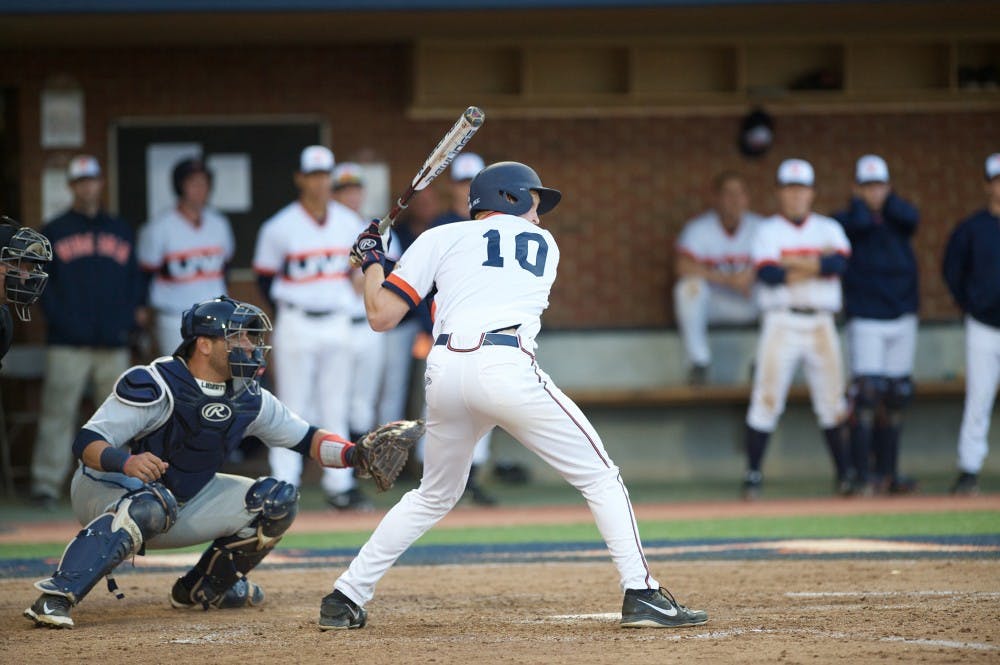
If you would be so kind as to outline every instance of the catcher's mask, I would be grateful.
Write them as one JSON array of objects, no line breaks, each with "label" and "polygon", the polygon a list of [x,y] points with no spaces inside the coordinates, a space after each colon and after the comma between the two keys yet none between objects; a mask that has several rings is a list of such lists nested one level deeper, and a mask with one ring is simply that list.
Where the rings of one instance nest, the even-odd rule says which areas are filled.
[{"label": "catcher's mask", "polygon": [[544,187],[537,173],[525,164],[509,161],[494,163],[481,170],[471,181],[469,197],[470,212],[473,217],[480,211],[493,211],[515,215],[521,215],[529,211],[533,204],[530,192],[535,191],[540,198],[537,210],[539,215],[547,213],[559,203],[562,194],[557,190]]},{"label": "catcher's mask", "polygon": [[48,281],[48,273],[44,271],[46,266],[52,259],[52,250],[49,239],[31,228],[21,227],[15,220],[3,216],[0,220],[0,242],[3,246],[0,250],[0,263],[5,268],[4,287],[6,299],[12,304],[21,321],[31,321],[29,306],[38,301]]},{"label": "catcher's mask", "polygon": [[268,316],[259,308],[251,304],[240,302],[226,296],[221,296],[212,300],[200,303],[185,311],[182,317],[181,330],[183,341],[173,355],[184,357],[198,337],[225,338],[234,392],[238,393],[245,389],[253,393],[259,392],[258,380],[266,368],[266,354],[272,348],[267,343],[267,335],[273,328]]}]

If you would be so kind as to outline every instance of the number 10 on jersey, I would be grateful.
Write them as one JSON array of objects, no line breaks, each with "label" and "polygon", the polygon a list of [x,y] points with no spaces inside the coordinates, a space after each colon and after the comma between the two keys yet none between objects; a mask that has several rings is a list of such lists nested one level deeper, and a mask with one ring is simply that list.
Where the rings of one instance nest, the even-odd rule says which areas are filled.
[{"label": "number 10 on jersey", "polygon": [[[548,251],[548,246],[543,236],[537,233],[527,232],[521,232],[515,236],[515,259],[521,268],[537,276],[543,275]],[[501,254],[500,241],[500,231],[492,229],[482,235],[487,241],[487,258],[481,265],[489,267],[504,267],[504,258]],[[532,243],[535,243],[535,250],[534,262],[529,261],[529,257]]]}]

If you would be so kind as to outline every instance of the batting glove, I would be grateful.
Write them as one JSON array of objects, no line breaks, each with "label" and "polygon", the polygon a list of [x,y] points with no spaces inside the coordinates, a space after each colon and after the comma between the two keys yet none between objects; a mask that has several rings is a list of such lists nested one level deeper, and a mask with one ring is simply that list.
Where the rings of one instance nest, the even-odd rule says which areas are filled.
[{"label": "batting glove", "polygon": [[351,250],[351,254],[360,264],[363,273],[369,267],[376,263],[384,266],[385,258],[385,250],[382,237],[379,231],[377,219],[371,223],[366,230],[359,235]]}]

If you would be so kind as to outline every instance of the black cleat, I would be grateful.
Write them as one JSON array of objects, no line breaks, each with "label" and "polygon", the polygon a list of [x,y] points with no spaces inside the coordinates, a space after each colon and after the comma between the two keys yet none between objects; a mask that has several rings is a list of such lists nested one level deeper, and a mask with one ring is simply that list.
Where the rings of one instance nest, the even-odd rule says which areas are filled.
[{"label": "black cleat", "polygon": [[70,615],[72,604],[70,600],[63,596],[51,594],[42,594],[22,615],[34,621],[36,625],[53,628],[74,628],[74,623]]},{"label": "black cleat", "polygon": [[962,495],[973,496],[979,494],[978,478],[977,474],[962,471],[957,478],[950,489],[950,493],[954,495]]},{"label": "black cleat", "polygon": [[762,487],[762,474],[758,471],[748,471],[744,477],[741,490],[742,496],[745,501],[754,501],[760,498]]},{"label": "black cleat", "polygon": [[322,598],[319,625],[321,631],[329,630],[363,628],[366,624],[367,612],[338,590],[336,590]]},{"label": "black cleat", "polygon": [[356,487],[344,492],[328,495],[326,500],[329,505],[338,510],[345,511],[368,512],[374,511],[374,504]]},{"label": "black cleat", "polygon": [[707,622],[708,616],[705,611],[689,609],[677,602],[668,590],[662,587],[658,589],[628,589],[625,593],[622,609],[622,617],[620,623],[622,627],[648,627],[652,628],[696,626]]}]

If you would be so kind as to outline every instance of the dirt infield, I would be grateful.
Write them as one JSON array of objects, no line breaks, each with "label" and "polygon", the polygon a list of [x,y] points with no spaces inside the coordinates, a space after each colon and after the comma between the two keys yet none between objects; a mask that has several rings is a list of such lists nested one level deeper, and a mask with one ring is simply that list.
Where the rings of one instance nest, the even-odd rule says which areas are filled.
[{"label": "dirt infield", "polygon": [[611,562],[529,565],[401,566],[390,571],[369,606],[370,620],[366,629],[323,633],[316,628],[319,604],[339,570],[267,570],[253,576],[268,592],[267,602],[260,608],[212,612],[172,610],[165,600],[172,574],[129,574],[118,577],[127,599],[118,601],[98,587],[74,613],[77,629],[60,631],[35,628],[20,614],[37,595],[25,580],[0,580],[0,662],[33,664],[91,662],[132,664],[174,662],[242,663],[251,662],[296,663],[546,663],[561,664],[643,662],[746,663],[852,663],[880,661],[994,663],[1000,659],[1000,560],[842,560],[838,561],[718,562],[659,564],[656,569],[681,602],[708,610],[711,620],[704,626],[679,630],[625,630],[616,625],[620,599]]}]

